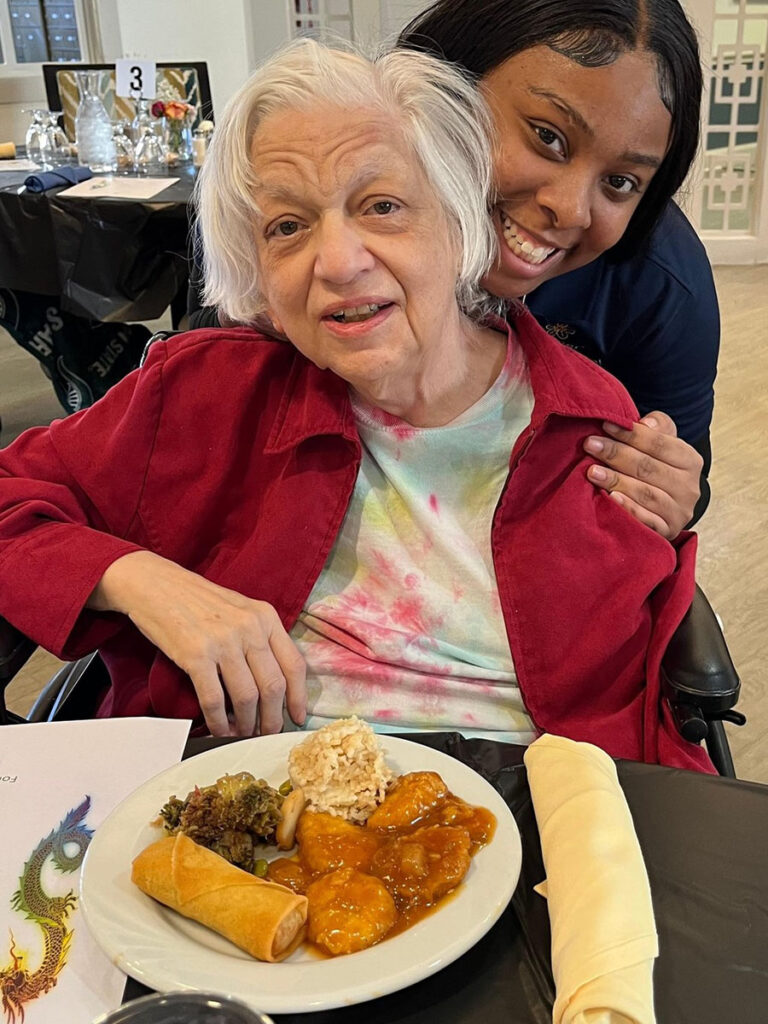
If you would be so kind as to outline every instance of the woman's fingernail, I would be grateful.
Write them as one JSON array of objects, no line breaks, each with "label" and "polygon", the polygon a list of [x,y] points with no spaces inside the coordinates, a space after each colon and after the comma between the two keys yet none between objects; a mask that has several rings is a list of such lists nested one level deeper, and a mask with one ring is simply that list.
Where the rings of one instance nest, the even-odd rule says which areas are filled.
[{"label": "woman's fingernail", "polygon": [[589,471],[591,480],[601,481],[601,482],[606,480],[608,475],[606,470],[603,468],[598,466],[592,466]]},{"label": "woman's fingernail", "polygon": [[610,434],[618,434],[621,429],[618,425],[610,422],[604,422],[603,426],[606,432]]},{"label": "woman's fingernail", "polygon": [[642,419],[642,423],[653,429],[658,429],[659,425],[657,420],[651,416],[647,416]]},{"label": "woman's fingernail", "polygon": [[589,452],[597,454],[603,452],[605,445],[603,440],[597,437],[589,437],[585,443],[585,447]]}]

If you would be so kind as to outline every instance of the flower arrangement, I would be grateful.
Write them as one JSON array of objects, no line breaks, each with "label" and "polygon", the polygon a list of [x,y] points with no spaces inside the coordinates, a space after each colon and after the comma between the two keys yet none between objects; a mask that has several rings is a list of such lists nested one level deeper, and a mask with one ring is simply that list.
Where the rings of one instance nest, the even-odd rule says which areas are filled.
[{"label": "flower arrangement", "polygon": [[164,118],[165,126],[165,140],[169,153],[173,159],[183,161],[191,158],[191,139],[190,130],[192,118],[197,109],[193,105],[181,100],[173,99],[164,100],[158,99],[151,104],[151,114],[157,118]]},{"label": "flower arrangement", "polygon": [[192,105],[180,100],[156,100],[151,107],[151,113],[155,118],[165,117],[171,120],[181,121],[197,109]]}]

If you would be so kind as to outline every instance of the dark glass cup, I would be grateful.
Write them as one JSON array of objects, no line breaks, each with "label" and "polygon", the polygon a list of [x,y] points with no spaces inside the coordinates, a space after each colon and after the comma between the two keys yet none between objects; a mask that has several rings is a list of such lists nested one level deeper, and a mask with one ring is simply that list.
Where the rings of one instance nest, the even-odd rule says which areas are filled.
[{"label": "dark glass cup", "polygon": [[165,994],[152,994],[126,1004],[113,1012],[99,1018],[94,1024],[273,1024],[271,1018],[260,1012],[252,1010],[244,1004],[225,996],[208,993],[195,993],[178,992]]}]

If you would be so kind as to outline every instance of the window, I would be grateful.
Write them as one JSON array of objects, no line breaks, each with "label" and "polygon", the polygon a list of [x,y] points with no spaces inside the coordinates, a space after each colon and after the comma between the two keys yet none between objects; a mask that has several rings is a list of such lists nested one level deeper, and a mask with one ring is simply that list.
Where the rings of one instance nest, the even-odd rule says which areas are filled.
[{"label": "window", "polygon": [[10,66],[47,62],[62,62],[79,61],[82,56],[78,25],[76,0],[0,0],[5,10],[0,11],[0,31],[4,36],[0,53],[0,61]]}]

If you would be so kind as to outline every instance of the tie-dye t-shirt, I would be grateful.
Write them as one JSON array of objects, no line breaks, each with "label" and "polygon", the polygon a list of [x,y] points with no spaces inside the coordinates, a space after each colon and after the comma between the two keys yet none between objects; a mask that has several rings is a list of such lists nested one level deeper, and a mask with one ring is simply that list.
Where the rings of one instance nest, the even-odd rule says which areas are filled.
[{"label": "tie-dye t-shirt", "polygon": [[533,726],[521,700],[499,600],[491,549],[491,522],[506,479],[512,446],[530,421],[533,399],[523,353],[512,337],[503,369],[490,390],[461,416],[438,428],[416,428],[351,396],[362,446],[362,463],[341,532],[291,634],[307,662],[309,726],[319,726],[329,719],[358,714],[380,729],[447,729],[528,744],[534,737]]}]

